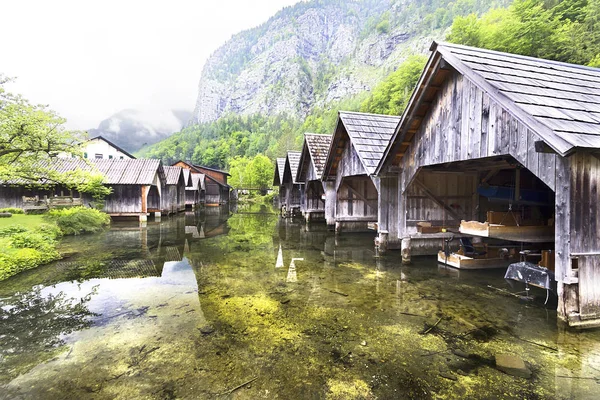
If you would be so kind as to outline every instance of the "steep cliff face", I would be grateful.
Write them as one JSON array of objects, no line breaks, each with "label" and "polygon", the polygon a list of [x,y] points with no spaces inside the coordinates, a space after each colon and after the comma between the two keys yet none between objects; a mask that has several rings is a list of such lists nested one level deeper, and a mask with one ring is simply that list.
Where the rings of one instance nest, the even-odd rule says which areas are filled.
[{"label": "steep cliff face", "polygon": [[[409,46],[420,50],[430,40],[415,40],[415,33],[406,25],[393,30],[375,26],[390,9],[390,0],[371,1],[316,1],[305,3],[283,10],[260,27],[238,34],[213,54],[203,69],[194,117],[197,122],[207,122],[215,120],[226,113],[247,114],[269,114],[286,113],[296,116],[304,116],[312,105],[331,101],[368,90],[392,66],[403,58],[403,51]],[[402,7],[402,1],[392,7]],[[370,22],[374,29],[368,30]]]},{"label": "steep cliff face", "polygon": [[192,122],[211,122],[228,113],[243,115],[261,114],[270,115],[285,113],[294,117],[305,117],[312,106],[319,106],[369,90],[384,77],[399,66],[410,54],[425,53],[433,40],[441,38],[456,16],[486,12],[489,8],[508,5],[512,0],[311,0],[284,9],[259,27],[237,34],[214,53],[204,67],[199,85],[199,92]]}]

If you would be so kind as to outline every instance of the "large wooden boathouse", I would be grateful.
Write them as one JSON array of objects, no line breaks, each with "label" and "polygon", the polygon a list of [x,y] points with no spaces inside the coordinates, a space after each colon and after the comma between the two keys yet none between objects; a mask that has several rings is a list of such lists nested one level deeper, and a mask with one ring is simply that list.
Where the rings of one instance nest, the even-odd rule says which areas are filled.
[{"label": "large wooden boathouse", "polygon": [[[597,188],[600,175],[600,70],[581,66],[443,43],[433,43],[431,56],[381,162],[376,171],[381,181],[379,205],[379,240],[391,248],[402,246],[405,253],[433,251],[441,242],[439,234],[418,232],[418,226],[448,228],[498,238],[533,246],[537,242],[551,240],[545,246],[553,257],[559,297],[558,314],[571,326],[600,326],[600,193]],[[550,231],[550,239],[532,232]],[[325,176],[334,176],[329,170]]]},{"label": "large wooden boathouse", "polygon": [[[112,189],[112,193],[105,198],[103,211],[114,217],[146,216],[151,213],[161,216],[162,207],[161,198],[163,189],[166,185],[166,179],[164,170],[160,160],[141,159],[92,159],[88,160],[68,158],[57,158],[50,163],[49,167],[61,173],[78,170],[92,170],[100,173],[105,177],[104,184]],[[77,193],[58,186],[47,185],[47,182],[36,182],[45,186],[39,188],[31,187],[31,182],[23,180],[17,180],[12,182],[3,182],[0,192],[0,207],[14,207],[27,209],[31,203],[31,199],[35,199],[36,207],[40,207],[51,204],[53,199],[57,197],[69,197],[73,199],[72,203],[88,205],[93,202],[92,197]]]},{"label": "large wooden boathouse", "polygon": [[378,201],[379,179],[373,175],[385,151],[401,117],[340,111],[337,124],[326,160],[322,179],[327,183],[325,196],[326,200],[326,218],[328,226],[335,225],[336,232],[349,231],[358,232],[367,230],[376,226],[378,219]]},{"label": "large wooden boathouse", "polygon": [[325,219],[325,184],[331,184],[322,181],[323,171],[331,142],[331,135],[327,135],[310,133],[305,133],[304,138],[304,143],[299,162],[297,181],[304,183],[305,193],[302,205],[302,210],[307,222]]}]

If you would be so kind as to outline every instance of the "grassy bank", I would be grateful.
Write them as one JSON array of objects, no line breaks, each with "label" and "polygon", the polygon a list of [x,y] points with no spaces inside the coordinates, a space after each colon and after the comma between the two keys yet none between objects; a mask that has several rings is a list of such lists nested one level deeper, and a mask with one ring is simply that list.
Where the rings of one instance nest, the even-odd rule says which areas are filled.
[{"label": "grassy bank", "polygon": [[0,281],[6,279],[23,271],[43,265],[62,258],[57,249],[58,240],[64,235],[75,235],[83,233],[94,232],[101,230],[110,223],[110,218],[105,214],[93,209],[80,207],[70,209],[54,210],[45,215],[34,215],[14,214],[8,218],[0,218]]}]

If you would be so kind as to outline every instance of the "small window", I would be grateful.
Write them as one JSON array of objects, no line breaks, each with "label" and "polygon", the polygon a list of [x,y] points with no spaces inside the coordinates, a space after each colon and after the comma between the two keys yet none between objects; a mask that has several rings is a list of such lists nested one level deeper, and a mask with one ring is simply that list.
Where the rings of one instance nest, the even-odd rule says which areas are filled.
[{"label": "small window", "polygon": [[95,156],[96,159],[103,159],[103,154],[96,153]]},{"label": "small window", "polygon": [[84,158],[87,159],[88,158],[88,154],[86,151],[84,154]]},{"label": "small window", "polygon": [[109,155],[109,159],[113,159],[113,155]]},{"label": "small window", "polygon": [[122,156],[120,156],[120,159],[124,159],[124,157]]}]

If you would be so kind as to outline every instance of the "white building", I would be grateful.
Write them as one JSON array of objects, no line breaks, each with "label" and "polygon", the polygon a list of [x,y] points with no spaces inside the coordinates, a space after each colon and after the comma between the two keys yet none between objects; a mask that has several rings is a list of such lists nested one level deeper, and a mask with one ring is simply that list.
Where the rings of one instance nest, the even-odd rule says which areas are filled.
[{"label": "white building", "polygon": [[[83,158],[88,159],[135,159],[137,158],[115,144],[101,136],[97,136],[86,141],[82,146]],[[62,158],[68,158],[72,155],[64,153],[58,156]]]},{"label": "white building", "polygon": [[83,150],[84,158],[93,159],[135,159],[135,157],[123,149],[101,136],[98,136],[87,141],[83,146]]}]

